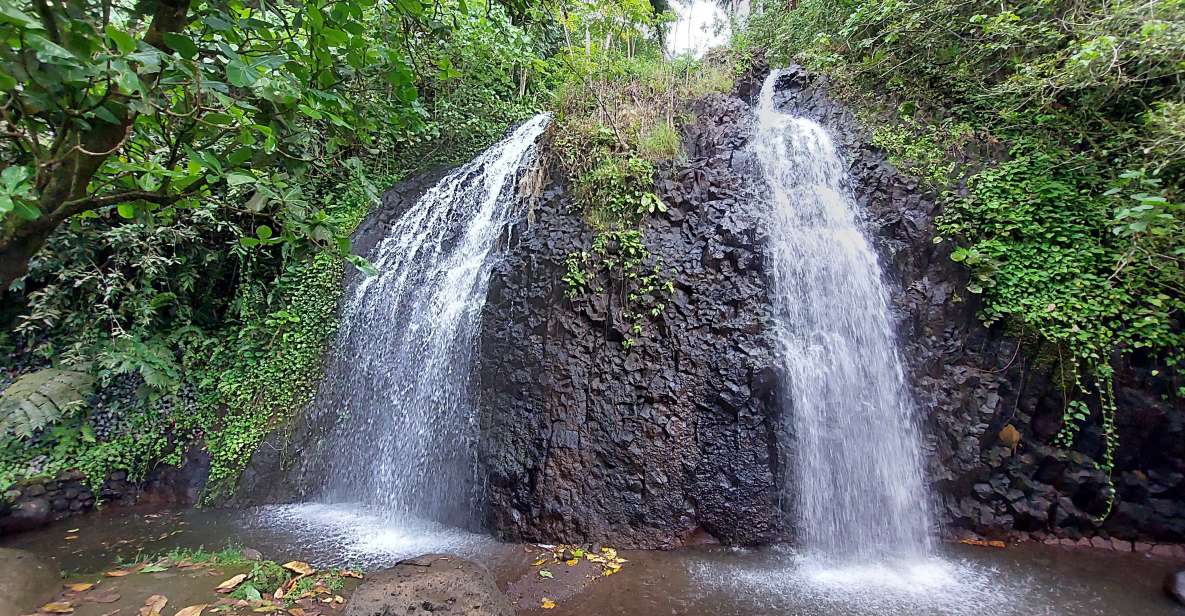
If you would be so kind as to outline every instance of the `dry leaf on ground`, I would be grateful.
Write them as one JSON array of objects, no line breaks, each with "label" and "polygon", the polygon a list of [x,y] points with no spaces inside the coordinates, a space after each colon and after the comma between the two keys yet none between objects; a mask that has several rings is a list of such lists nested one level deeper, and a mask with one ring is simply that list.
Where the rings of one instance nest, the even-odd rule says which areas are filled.
[{"label": "dry leaf on ground", "polygon": [[69,614],[74,611],[74,607],[72,603],[68,602],[52,602],[41,606],[40,611],[53,614]]},{"label": "dry leaf on ground", "polygon": [[94,587],[94,583],[75,583],[71,584],[65,584],[65,587],[74,592],[83,592],[89,590]]},{"label": "dry leaf on ground", "polygon": [[247,573],[236,575],[224,581],[217,586],[215,590],[220,593],[228,593],[232,591],[247,578]]},{"label": "dry leaf on ground", "polygon": [[299,561],[290,561],[290,562],[283,564],[282,567],[301,575],[311,575],[317,571],[307,563]]},{"label": "dry leaf on ground", "polygon": [[80,596],[80,601],[90,603],[103,603],[101,604],[113,603],[121,599],[121,595],[113,589],[107,589],[103,590],[95,590]]},{"label": "dry leaf on ground", "polygon": [[363,575],[360,571],[352,570],[342,570],[339,574],[343,577],[358,579],[363,579]]},{"label": "dry leaf on ground", "polygon": [[176,612],[175,616],[199,616],[207,606],[207,604],[199,604],[197,605],[189,606]]},{"label": "dry leaf on ground", "polygon": [[124,569],[120,570],[108,571],[104,575],[108,577],[121,577],[129,575],[134,571]]},{"label": "dry leaf on ground", "polygon": [[139,608],[139,616],[160,616],[161,611],[167,603],[168,599],[162,595],[151,595],[146,601],[143,607]]},{"label": "dry leaf on ground", "polygon": [[544,597],[541,601],[541,609],[554,609],[557,605],[552,599]]}]

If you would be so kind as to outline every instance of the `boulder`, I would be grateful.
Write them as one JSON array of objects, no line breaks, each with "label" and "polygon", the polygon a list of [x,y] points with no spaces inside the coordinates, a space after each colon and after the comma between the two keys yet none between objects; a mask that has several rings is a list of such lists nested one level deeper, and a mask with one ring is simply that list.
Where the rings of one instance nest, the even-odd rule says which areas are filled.
[{"label": "boulder", "polygon": [[454,556],[431,554],[402,561],[392,568],[368,575],[367,580],[355,591],[346,607],[345,616],[411,616],[433,614],[442,614],[470,616],[513,616],[514,611],[508,600],[497,587],[493,577],[483,566]]},{"label": "boulder", "polygon": [[0,616],[15,616],[32,612],[38,607],[53,597],[58,588],[60,578],[57,566],[42,558],[26,551],[6,548],[0,548]]},{"label": "boulder", "polygon": [[1163,587],[1166,594],[1179,603],[1185,606],[1185,570],[1181,570],[1170,574],[1165,578]]},{"label": "boulder", "polygon": [[19,501],[6,515],[0,515],[0,533],[9,534],[27,531],[42,527],[53,520],[53,508],[49,500],[39,497]]}]

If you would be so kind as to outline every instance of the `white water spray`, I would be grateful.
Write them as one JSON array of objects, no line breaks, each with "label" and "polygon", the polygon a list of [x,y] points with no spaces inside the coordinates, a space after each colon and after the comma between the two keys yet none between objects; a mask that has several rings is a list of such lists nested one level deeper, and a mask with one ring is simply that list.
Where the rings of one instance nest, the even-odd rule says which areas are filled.
[{"label": "white water spray", "polygon": [[845,165],[829,134],[815,122],[777,111],[774,100],[777,71],[766,79],[761,93],[754,145],[768,187],[774,300],[791,407],[786,414],[794,436],[793,479],[789,496],[796,510],[800,546],[807,555],[830,561],[864,562],[891,557],[924,556],[930,549],[928,510],[913,409],[894,335],[887,294],[877,257],[858,226],[858,212],[845,187]]},{"label": "white water spray", "polygon": [[516,181],[535,159],[537,141],[550,119],[542,113],[431,188],[392,226],[371,257],[379,275],[361,281],[346,302],[341,329],[315,404],[318,411],[341,414],[324,476],[322,499],[332,503],[361,503],[392,524],[414,526],[425,521],[462,525],[474,522],[481,483],[476,476],[476,403],[471,386],[476,333],[492,266],[500,252],[497,243],[519,212]]}]

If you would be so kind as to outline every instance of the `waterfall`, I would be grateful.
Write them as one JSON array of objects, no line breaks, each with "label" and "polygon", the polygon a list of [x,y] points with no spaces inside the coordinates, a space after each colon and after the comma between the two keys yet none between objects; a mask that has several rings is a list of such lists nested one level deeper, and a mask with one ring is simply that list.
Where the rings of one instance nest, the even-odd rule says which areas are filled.
[{"label": "waterfall", "polygon": [[536,157],[536,141],[550,120],[542,113],[520,126],[511,135],[438,182],[398,219],[370,257],[379,274],[359,282],[345,303],[343,320],[314,409],[340,415],[324,468],[322,499],[334,503],[360,503],[387,519],[402,523],[420,520],[463,525],[474,521],[481,483],[476,478],[476,401],[471,387],[477,327],[499,241],[520,211],[516,181]]},{"label": "waterfall", "polygon": [[814,121],[778,112],[773,101],[777,71],[766,79],[761,92],[754,146],[769,191],[772,283],[779,338],[786,376],[787,420],[793,436],[793,483],[787,496],[794,506],[799,543],[806,554],[831,560],[856,561],[925,554],[930,550],[929,519],[914,413],[888,307],[888,297],[875,252],[860,229],[860,215],[847,190],[844,161],[828,133]]}]

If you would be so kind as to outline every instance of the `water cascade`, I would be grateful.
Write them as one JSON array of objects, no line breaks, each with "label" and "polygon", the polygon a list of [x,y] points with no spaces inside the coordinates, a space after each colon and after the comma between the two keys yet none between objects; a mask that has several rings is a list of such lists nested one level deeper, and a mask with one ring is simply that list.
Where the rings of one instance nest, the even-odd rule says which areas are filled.
[{"label": "water cascade", "polygon": [[536,141],[550,120],[542,113],[520,126],[510,136],[438,182],[394,224],[370,257],[379,274],[362,280],[347,299],[340,332],[315,404],[319,411],[340,414],[324,476],[323,499],[333,503],[360,503],[396,525],[422,520],[460,525],[473,521],[481,484],[475,478],[476,413],[471,384],[475,336],[492,266],[498,255],[499,240],[521,210],[516,181],[536,158]]},{"label": "water cascade", "polygon": [[778,112],[773,101],[777,71],[766,78],[760,98],[754,145],[769,191],[773,291],[790,408],[786,413],[794,439],[792,494],[788,495],[795,508],[798,543],[806,554],[832,561],[859,562],[905,556],[922,556],[929,552],[929,518],[913,410],[889,312],[887,292],[875,253],[860,229],[860,215],[845,186],[845,164],[827,132],[814,121]]}]

